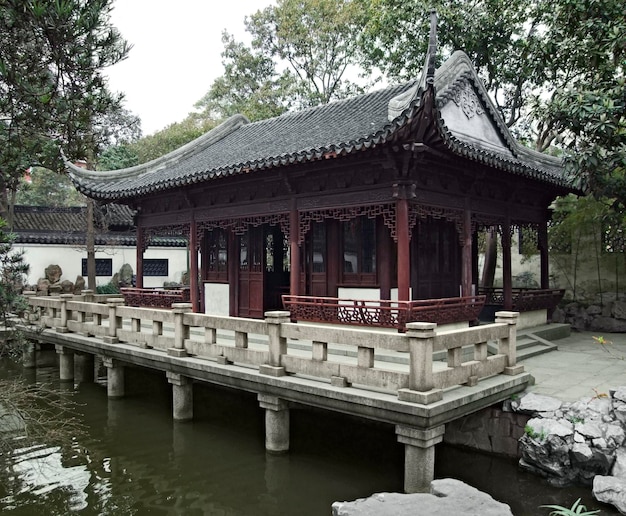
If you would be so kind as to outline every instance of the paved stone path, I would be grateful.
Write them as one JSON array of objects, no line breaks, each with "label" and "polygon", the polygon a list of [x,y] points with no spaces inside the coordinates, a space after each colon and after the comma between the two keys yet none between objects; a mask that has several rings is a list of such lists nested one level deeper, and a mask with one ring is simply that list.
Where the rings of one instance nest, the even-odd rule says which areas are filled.
[{"label": "paved stone path", "polygon": [[[569,337],[554,341],[559,350],[525,359],[519,362],[535,377],[536,383],[528,388],[528,391],[554,397],[564,401],[574,401],[586,397],[592,397],[620,386],[626,386],[626,333],[609,333],[573,332]],[[602,347],[594,338],[601,336],[611,342]]]}]

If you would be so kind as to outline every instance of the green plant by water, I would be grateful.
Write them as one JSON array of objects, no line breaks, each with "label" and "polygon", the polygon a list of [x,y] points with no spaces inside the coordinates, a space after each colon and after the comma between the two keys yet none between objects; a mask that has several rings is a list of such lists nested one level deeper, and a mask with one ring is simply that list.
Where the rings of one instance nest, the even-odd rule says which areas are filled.
[{"label": "green plant by water", "polygon": [[570,509],[566,507],[558,505],[542,505],[541,508],[548,508],[555,509],[548,514],[551,516],[589,516],[597,514],[601,511],[599,510],[587,510],[586,506],[580,503],[582,499],[578,498],[574,503]]}]

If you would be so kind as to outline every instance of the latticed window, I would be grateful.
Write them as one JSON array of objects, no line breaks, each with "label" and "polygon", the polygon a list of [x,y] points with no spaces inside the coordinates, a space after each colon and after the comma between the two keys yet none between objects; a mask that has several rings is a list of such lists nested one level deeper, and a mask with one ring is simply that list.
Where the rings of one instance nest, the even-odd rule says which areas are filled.
[{"label": "latticed window", "polygon": [[343,223],[343,277],[344,283],[361,284],[373,284],[376,280],[376,221],[367,217],[362,216]]},{"label": "latticed window", "polygon": [[144,277],[165,277],[169,276],[169,268],[168,259],[143,259],[143,273]]},{"label": "latticed window", "polygon": [[[112,258],[98,258],[95,260],[96,270],[96,276],[106,276],[110,277],[113,275],[112,262]],[[87,258],[83,258],[81,263],[82,267],[82,276],[88,276],[87,262]]]},{"label": "latticed window", "polygon": [[213,281],[226,281],[228,277],[227,273],[228,269],[228,240],[226,231],[220,228],[217,228],[208,232],[206,238],[206,279]]}]

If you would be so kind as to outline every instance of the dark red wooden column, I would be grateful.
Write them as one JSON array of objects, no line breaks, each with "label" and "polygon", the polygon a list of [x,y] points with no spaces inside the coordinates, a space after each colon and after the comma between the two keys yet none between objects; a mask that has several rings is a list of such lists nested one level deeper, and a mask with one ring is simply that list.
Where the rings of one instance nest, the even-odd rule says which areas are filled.
[{"label": "dark red wooden column", "polygon": [[143,227],[138,223],[137,227],[136,242],[136,279],[135,286],[138,288],[143,288],[143,256],[145,247],[144,240],[145,237]]},{"label": "dark red wooden column", "polygon": [[408,199],[411,189],[411,185],[401,184],[395,184],[393,196],[396,198],[396,226],[397,248],[397,272],[398,294],[398,301],[410,301],[410,240],[409,217],[409,204]]},{"label": "dark red wooden column", "polygon": [[473,274],[472,273],[472,238],[471,211],[466,208],[464,212],[462,231],[462,261],[461,284],[461,296],[470,296],[473,294],[472,283]]},{"label": "dark red wooden column", "polygon": [[289,233],[290,247],[290,262],[291,266],[290,275],[290,295],[298,296],[300,292],[300,248],[299,237],[300,233],[299,226],[299,215],[294,198],[290,212],[290,229]]},{"label": "dark red wooden column", "polygon": [[506,310],[512,310],[512,279],[511,256],[511,230],[509,217],[507,216],[502,226],[502,242],[503,264],[503,308]]},{"label": "dark red wooden column", "polygon": [[198,245],[197,224],[195,220],[192,220],[190,224],[189,244],[190,262],[190,301],[192,305],[192,309],[195,313],[199,311],[199,291],[198,276],[199,278],[198,269]]},{"label": "dark red wooden column", "polygon": [[549,273],[548,250],[548,241],[547,222],[545,221],[540,224],[538,230],[538,246],[540,254],[540,282],[542,290],[550,288],[549,281]]}]

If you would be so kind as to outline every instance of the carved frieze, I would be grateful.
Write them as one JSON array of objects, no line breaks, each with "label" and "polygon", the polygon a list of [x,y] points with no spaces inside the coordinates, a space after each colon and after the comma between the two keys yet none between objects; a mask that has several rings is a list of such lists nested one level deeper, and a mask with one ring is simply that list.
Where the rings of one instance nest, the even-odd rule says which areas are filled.
[{"label": "carved frieze", "polygon": [[468,80],[462,78],[453,88],[450,97],[454,103],[458,106],[468,119],[484,114],[484,110],[482,104]]}]

